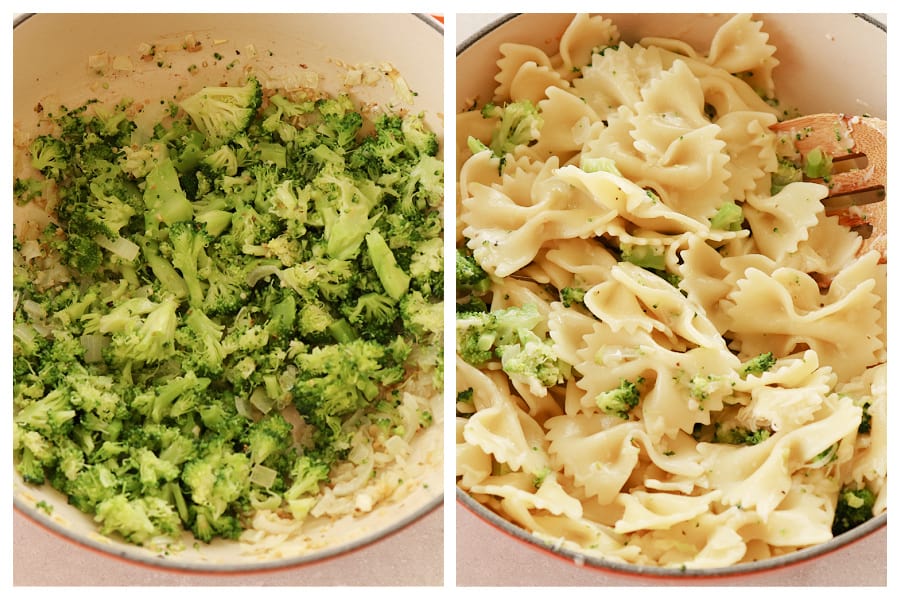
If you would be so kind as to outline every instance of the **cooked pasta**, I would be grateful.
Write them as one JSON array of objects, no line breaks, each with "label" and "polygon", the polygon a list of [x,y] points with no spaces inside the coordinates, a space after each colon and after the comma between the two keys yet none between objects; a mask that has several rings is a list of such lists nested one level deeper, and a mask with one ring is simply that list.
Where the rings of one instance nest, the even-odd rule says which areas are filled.
[{"label": "cooked pasta", "polygon": [[550,543],[612,561],[677,568],[720,567],[780,555],[829,540],[841,489],[866,488],[875,495],[874,515],[886,510],[886,262],[877,251],[862,252],[860,236],[825,211],[826,186],[799,180],[775,187],[773,178],[783,156],[771,127],[783,115],[767,99],[775,96],[772,72],[778,61],[760,21],[737,14],[720,27],[705,51],[675,39],[652,38],[626,44],[610,19],[581,14],[571,20],[554,55],[536,46],[509,42],[501,46],[492,96],[458,115],[458,250],[485,271],[490,289],[459,287],[457,330],[457,485],[492,510]]}]

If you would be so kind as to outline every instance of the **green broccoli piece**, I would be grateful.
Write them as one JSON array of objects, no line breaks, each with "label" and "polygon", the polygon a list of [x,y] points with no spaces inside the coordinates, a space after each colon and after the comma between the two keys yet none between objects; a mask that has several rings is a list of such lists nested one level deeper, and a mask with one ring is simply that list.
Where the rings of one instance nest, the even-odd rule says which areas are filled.
[{"label": "green broccoli piece", "polygon": [[209,509],[208,517],[215,520],[222,516],[232,507],[239,506],[242,499],[246,497],[250,486],[249,480],[251,465],[251,459],[245,453],[232,450],[229,442],[220,438],[210,438],[200,450],[198,455],[183,466],[182,481],[187,487],[191,499],[195,505]]},{"label": "green broccoli piece", "polygon": [[244,439],[253,465],[263,464],[270,460],[293,450],[292,424],[280,413],[270,413],[250,426]]},{"label": "green broccoli piece", "polygon": [[61,140],[49,135],[42,135],[35,138],[29,145],[29,152],[31,156],[31,165],[49,179],[60,180],[68,168],[70,159],[69,147]]},{"label": "green broccoli piece", "polygon": [[858,433],[863,434],[867,434],[871,432],[871,428],[872,416],[869,410],[871,406],[871,402],[865,401],[863,402],[855,401],[853,402],[860,407],[862,411],[860,424],[858,428]]},{"label": "green broccoli piece", "polygon": [[163,499],[151,496],[130,499],[124,494],[117,494],[98,503],[96,507],[96,519],[101,525],[101,532],[105,534],[118,533],[131,542],[141,545],[158,536],[173,537],[182,531],[181,521],[174,507]]},{"label": "green broccoli piece", "polygon": [[97,506],[104,501],[113,498],[119,491],[119,487],[121,483],[115,473],[105,464],[89,464],[79,471],[75,477],[69,481],[64,482],[61,486],[68,498],[69,503],[84,512],[93,514]]},{"label": "green broccoli piece", "polygon": [[586,292],[586,290],[580,287],[570,286],[560,289],[560,299],[564,306],[568,308],[577,305],[583,305]]},{"label": "green broccoli piece", "polygon": [[329,331],[336,319],[322,302],[310,302],[302,305],[297,316],[297,327],[300,335],[304,341],[315,344],[325,343],[331,340]]},{"label": "green broccoli piece", "polygon": [[720,423],[716,423],[714,435],[712,441],[716,443],[720,443],[736,445],[755,445],[764,441],[770,437],[771,433],[768,429],[763,429],[753,430],[740,426],[725,428]]},{"label": "green broccoli piece", "polygon": [[180,102],[180,108],[186,112],[198,130],[206,136],[208,144],[212,147],[220,146],[248,128],[262,101],[262,89],[258,80],[251,75],[242,86],[207,86]]},{"label": "green broccoli piece", "polygon": [[132,402],[132,408],[138,413],[146,416],[151,423],[159,423],[166,419],[170,419],[196,410],[202,403],[205,391],[209,386],[211,382],[210,378],[199,377],[191,371],[186,374],[173,378],[150,389],[136,395]]},{"label": "green broccoli piece", "polygon": [[317,99],[314,104],[316,110],[321,117],[321,121],[317,128],[317,132],[332,140],[334,147],[344,150],[352,147],[363,124],[362,115],[357,111],[351,98],[345,94],[337,96]]},{"label": "green broccoli piece", "polygon": [[347,321],[363,338],[378,340],[391,339],[394,335],[399,315],[398,304],[396,300],[384,294],[376,292],[368,292],[356,298],[355,303],[345,305],[342,311]]},{"label": "green broccoli piece", "polygon": [[495,352],[500,356],[502,370],[514,381],[519,381],[530,387],[531,391],[537,395],[544,395],[547,388],[560,384],[565,381],[564,371],[557,355],[553,348],[551,343],[539,337],[531,330],[519,329],[517,333],[518,340],[514,343],[499,346]]},{"label": "green broccoli piece", "polygon": [[379,215],[372,215],[372,211],[379,199],[358,186],[355,181],[343,174],[335,172],[333,168],[326,168],[316,178],[313,184],[312,197],[316,211],[324,227],[324,240],[326,244],[326,252],[329,257],[340,260],[347,260],[355,257],[363,241],[372,228]]},{"label": "green broccoli piece", "polygon": [[423,339],[429,336],[439,336],[443,333],[444,325],[443,310],[444,306],[443,302],[430,302],[419,290],[413,290],[404,296],[400,302],[400,314],[406,331],[416,339]]},{"label": "green broccoli piece", "polygon": [[710,220],[710,227],[715,230],[730,231],[738,231],[742,229],[744,218],[742,208],[733,202],[725,202],[719,208],[716,213]]},{"label": "green broccoli piece", "polygon": [[290,474],[291,486],[284,492],[283,496],[292,515],[297,520],[303,520],[307,515],[316,502],[315,497],[318,493],[322,483],[328,482],[330,470],[328,463],[320,458],[305,454],[297,458]]},{"label": "green broccoli piece", "polygon": [[161,301],[140,323],[136,328],[113,334],[109,345],[104,350],[104,357],[113,364],[120,365],[131,363],[160,363],[172,357],[175,349],[175,335],[178,323],[177,310],[179,303],[174,297],[170,296]]},{"label": "green broccoli piece", "polygon": [[295,359],[299,372],[292,391],[294,404],[307,421],[316,427],[319,435],[329,439],[341,439],[342,419],[375,401],[383,388],[399,382],[405,374],[402,366],[393,364],[387,348],[379,342],[356,339],[348,342],[315,347],[306,353],[299,354]]},{"label": "green broccoli piece", "polygon": [[433,157],[437,156],[439,149],[439,142],[436,133],[426,126],[423,113],[411,113],[403,117],[400,127],[403,138],[408,148],[407,152],[420,157],[425,156],[429,156]]},{"label": "green broccoli piece", "polygon": [[810,179],[827,178],[832,172],[832,157],[823,152],[821,148],[817,147],[807,153],[803,165],[803,174]]},{"label": "green broccoli piece", "polygon": [[636,383],[625,379],[620,380],[620,385],[616,388],[602,392],[595,398],[596,405],[600,410],[609,415],[618,417],[625,420],[629,420],[631,410],[639,404],[640,398],[640,393],[638,386],[643,382],[642,378],[638,378]]},{"label": "green broccoli piece", "polygon": [[188,297],[188,285],[169,260],[162,256],[158,241],[140,235],[137,239],[139,244],[146,268],[161,291],[179,300]]},{"label": "green broccoli piece", "polygon": [[585,173],[600,172],[607,172],[621,177],[622,173],[618,169],[614,160],[607,157],[582,157],[581,168]]},{"label": "green broccoli piece", "polygon": [[779,157],[777,170],[771,176],[771,182],[770,193],[774,195],[781,191],[784,187],[791,183],[802,181],[803,177],[803,173],[800,167],[790,160],[784,157]]},{"label": "green broccoli piece", "polygon": [[486,104],[481,111],[483,118],[493,118],[499,120],[493,129],[491,141],[488,145],[496,157],[502,158],[517,146],[524,145],[529,145],[538,139],[543,120],[536,105],[529,100],[521,100],[500,106],[492,103]]},{"label": "green broccoli piece", "polygon": [[74,232],[69,232],[62,237],[58,237],[52,240],[51,248],[59,253],[67,264],[72,267],[78,272],[87,275],[94,273],[104,264],[103,250],[93,235],[84,235]]},{"label": "green broccoli piece", "polygon": [[24,429],[37,432],[46,436],[54,436],[64,434],[71,426],[76,416],[76,412],[72,404],[70,395],[63,389],[54,389],[45,396],[32,401],[18,410],[13,419],[14,423]]},{"label": "green broccoli piece", "polygon": [[214,321],[199,308],[191,308],[184,319],[183,325],[176,330],[175,339],[179,349],[183,368],[204,375],[219,375],[224,369],[224,364],[227,354],[222,342],[224,326]]},{"label": "green broccoli piece", "polygon": [[245,528],[238,517],[230,514],[218,514],[211,507],[193,504],[192,509],[193,521],[191,525],[191,531],[197,540],[207,543],[211,542],[215,537],[234,540],[238,539]]},{"label": "green broccoli piece", "polygon": [[743,378],[750,374],[758,376],[765,372],[769,371],[775,364],[776,360],[772,352],[761,353],[761,354],[746,361],[739,367],[739,373]]},{"label": "green broccoli piece", "polygon": [[491,281],[487,272],[482,268],[473,255],[468,253],[458,247],[456,250],[456,284],[458,292],[465,292],[479,295],[489,290],[491,285]]},{"label": "green broccoli piece", "polygon": [[235,176],[238,171],[238,159],[233,148],[226,144],[221,146],[214,151],[202,158],[200,162],[200,168],[209,176],[213,179],[219,174],[223,174],[229,176]]},{"label": "green broccoli piece", "polygon": [[473,155],[482,152],[490,150],[489,146],[480,140],[470,135],[467,139],[467,146],[470,151]]},{"label": "green broccoli piece", "polygon": [[876,498],[875,494],[866,487],[859,488],[845,484],[840,491],[837,500],[832,528],[833,535],[837,536],[856,527],[873,518],[873,510]]},{"label": "green broccoli piece", "polygon": [[27,431],[14,422],[13,443],[14,456],[18,459],[15,464],[16,469],[26,483],[40,485],[45,482],[47,471],[55,466],[58,460],[55,445],[37,431]]},{"label": "green broccoli piece", "polygon": [[367,252],[379,279],[386,293],[395,301],[400,299],[405,295],[409,288],[411,277],[400,268],[394,255],[384,238],[377,230],[372,230],[365,237]]},{"label": "green broccoli piece", "polygon": [[653,271],[664,271],[666,267],[664,247],[654,245],[640,245],[625,243],[620,244],[621,260]]},{"label": "green broccoli piece", "polygon": [[146,207],[145,220],[146,232],[156,232],[160,222],[170,225],[176,222],[192,220],[193,214],[193,207],[183,190],[173,163],[167,158],[157,163],[147,174],[143,194],[143,200]]},{"label": "green broccoli piece", "polygon": [[534,330],[544,319],[535,305],[529,304],[521,307],[513,307],[487,312],[478,312],[457,314],[457,351],[464,360],[474,365],[480,365],[496,357],[495,348],[518,342],[520,330]]},{"label": "green broccoli piece", "polygon": [[211,261],[205,252],[211,238],[206,234],[205,229],[198,227],[191,221],[180,221],[172,224],[168,229],[169,243],[171,247],[171,263],[180,273],[187,287],[189,304],[193,307],[203,306],[206,294],[199,272]]}]

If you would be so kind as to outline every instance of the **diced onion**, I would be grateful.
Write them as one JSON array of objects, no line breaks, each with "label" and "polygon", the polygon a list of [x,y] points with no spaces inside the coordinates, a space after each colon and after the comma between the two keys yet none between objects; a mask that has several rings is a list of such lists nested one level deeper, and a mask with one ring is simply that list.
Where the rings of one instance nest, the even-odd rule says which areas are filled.
[{"label": "diced onion", "polygon": [[85,334],[81,336],[80,341],[85,350],[84,358],[87,363],[95,363],[103,360],[102,353],[103,348],[110,342],[106,336],[98,334]]},{"label": "diced onion", "polygon": [[275,481],[277,475],[277,471],[263,465],[256,464],[252,469],[250,475],[250,482],[265,488],[270,488]]},{"label": "diced onion", "polygon": [[114,240],[109,240],[106,236],[98,235],[95,240],[100,246],[118,256],[124,260],[130,262],[134,260],[139,255],[140,249],[138,245],[131,241],[120,236]]}]

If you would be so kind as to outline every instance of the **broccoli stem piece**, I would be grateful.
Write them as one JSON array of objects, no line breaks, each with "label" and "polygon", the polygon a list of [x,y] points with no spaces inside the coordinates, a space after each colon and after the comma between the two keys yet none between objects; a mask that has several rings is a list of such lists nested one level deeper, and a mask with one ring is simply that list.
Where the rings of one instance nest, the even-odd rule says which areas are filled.
[{"label": "broccoli stem piece", "polygon": [[395,300],[399,300],[405,295],[409,288],[411,278],[399,266],[390,248],[381,234],[377,231],[373,230],[366,235],[367,251],[379,279],[387,294]]}]

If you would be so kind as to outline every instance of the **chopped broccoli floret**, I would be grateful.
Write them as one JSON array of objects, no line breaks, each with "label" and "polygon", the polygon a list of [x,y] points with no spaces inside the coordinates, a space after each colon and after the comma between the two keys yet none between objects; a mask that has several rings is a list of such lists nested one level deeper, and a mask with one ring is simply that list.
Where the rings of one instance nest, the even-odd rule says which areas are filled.
[{"label": "chopped broccoli floret", "polygon": [[559,359],[550,342],[539,337],[533,331],[520,329],[517,333],[518,340],[513,344],[502,345],[497,348],[497,353],[500,357],[503,371],[514,381],[520,381],[528,386],[535,395],[543,396],[548,388],[564,382],[564,371]]},{"label": "chopped broccoli floret", "polygon": [[802,181],[803,173],[801,169],[790,160],[784,157],[779,157],[777,170],[771,175],[771,186],[770,193],[774,195],[781,191],[784,187],[790,183]]},{"label": "chopped broccoli floret", "polygon": [[805,176],[811,179],[824,178],[828,177],[831,173],[832,169],[832,157],[823,152],[821,148],[817,147],[806,154],[803,166],[803,172]]},{"label": "chopped broccoli floret", "polygon": [[409,288],[410,276],[400,268],[389,246],[381,234],[377,231],[371,231],[365,238],[369,257],[386,293],[395,300],[402,298]]},{"label": "chopped broccoli floret", "polygon": [[581,169],[588,173],[601,171],[611,173],[621,177],[622,175],[616,166],[615,161],[606,157],[583,157],[582,160]]},{"label": "chopped broccoli floret", "polygon": [[621,246],[622,260],[644,268],[657,271],[661,271],[665,270],[666,266],[664,249],[660,246],[654,245],[638,245],[623,243]]},{"label": "chopped broccoli floret", "polygon": [[739,373],[743,376],[752,375],[758,376],[772,368],[775,364],[776,360],[772,352],[762,353],[743,363],[739,369]]},{"label": "chopped broccoli floret", "polygon": [[764,441],[770,437],[771,433],[768,429],[762,429],[752,430],[741,426],[726,428],[721,426],[717,422],[713,438],[713,442],[736,445],[755,445]]},{"label": "chopped broccoli floret", "polygon": [[65,143],[59,139],[48,135],[42,135],[34,139],[29,146],[29,151],[31,155],[31,165],[50,179],[59,179],[68,166],[69,158],[69,150]]},{"label": "chopped broccoli floret", "polygon": [[101,525],[101,530],[104,534],[119,533],[126,539],[140,546],[155,536],[172,536],[181,531],[181,521],[173,506],[161,498],[150,496],[130,500],[125,494],[118,494],[100,502],[96,509],[96,519]]},{"label": "chopped broccoli floret", "polygon": [[640,392],[637,386],[642,382],[641,378],[634,382],[625,379],[621,379],[619,387],[599,393],[595,399],[597,407],[605,413],[626,420],[630,419],[630,411],[640,403]]},{"label": "chopped broccoli floret", "polygon": [[502,158],[514,148],[521,145],[529,145],[538,139],[543,123],[543,119],[536,105],[529,100],[521,100],[500,106],[490,103],[482,107],[482,116],[499,120],[494,128],[489,146],[495,156]]},{"label": "chopped broccoli floret", "polygon": [[535,305],[530,304],[520,307],[512,307],[487,312],[465,313],[457,314],[457,344],[458,352],[463,359],[474,365],[480,365],[496,357],[495,351],[497,347],[517,342],[519,330],[532,330],[542,322],[543,318]]},{"label": "chopped broccoli floret", "polygon": [[210,146],[220,146],[248,128],[262,101],[262,89],[258,80],[250,75],[243,86],[208,86],[181,101],[180,106],[190,117],[197,129],[205,135]]},{"label": "chopped broccoli floret", "polygon": [[839,535],[860,525],[872,518],[875,501],[875,494],[867,487],[844,486],[838,496],[832,528],[833,535]]},{"label": "chopped broccoli floret", "polygon": [[583,304],[586,290],[580,287],[568,286],[570,287],[565,287],[560,290],[560,299],[564,306],[567,307]]},{"label": "chopped broccoli floret", "polygon": [[710,229],[729,231],[738,231],[742,228],[744,219],[742,208],[733,202],[727,202],[718,208],[716,213],[710,220]]},{"label": "chopped broccoli floret", "polygon": [[456,248],[456,283],[458,292],[469,292],[477,295],[486,292],[490,287],[491,281],[489,276],[472,255]]}]

